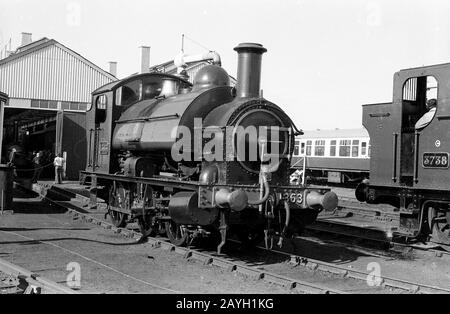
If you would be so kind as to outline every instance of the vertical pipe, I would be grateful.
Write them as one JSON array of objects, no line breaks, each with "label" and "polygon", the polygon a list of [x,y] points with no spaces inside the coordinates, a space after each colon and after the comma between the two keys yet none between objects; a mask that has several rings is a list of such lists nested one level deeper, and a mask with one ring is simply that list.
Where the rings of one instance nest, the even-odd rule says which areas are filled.
[{"label": "vertical pipe", "polygon": [[4,107],[6,104],[6,102],[0,101],[0,162],[2,157],[3,143],[3,134],[4,116]]},{"label": "vertical pipe", "polygon": [[393,164],[392,177],[392,181],[396,182],[397,180],[397,153],[398,147],[397,149],[398,143],[398,133],[393,133]]},{"label": "vertical pipe", "polygon": [[117,62],[115,62],[111,61],[110,63],[109,61],[109,73],[116,77],[117,77]]},{"label": "vertical pipe", "polygon": [[262,54],[268,51],[261,44],[251,43],[241,43],[234,49],[238,54],[238,63],[237,84],[236,89],[238,98],[252,98],[260,96],[260,88],[261,68]]},{"label": "vertical pipe", "polygon": [[413,179],[414,183],[418,183],[418,167],[419,151],[418,153],[419,147],[419,132],[416,131],[415,134],[414,153],[414,166]]},{"label": "vertical pipe", "polygon": [[306,185],[305,178],[306,180],[306,157],[307,159],[306,154],[303,158],[303,168],[302,181],[302,185]]},{"label": "vertical pipe", "polygon": [[140,73],[148,73],[150,68],[150,47],[148,46],[141,46],[141,69]]}]

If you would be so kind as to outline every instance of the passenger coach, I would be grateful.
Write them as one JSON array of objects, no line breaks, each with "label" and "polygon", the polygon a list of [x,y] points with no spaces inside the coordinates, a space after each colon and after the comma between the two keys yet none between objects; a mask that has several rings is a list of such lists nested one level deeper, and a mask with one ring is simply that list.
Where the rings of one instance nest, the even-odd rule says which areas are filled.
[{"label": "passenger coach", "polygon": [[325,130],[305,131],[303,135],[297,137],[292,162],[292,167],[302,171],[305,167],[308,179],[312,181],[323,181],[331,183],[340,183],[359,182],[368,177],[370,164],[370,139],[366,130],[362,128],[360,129],[347,129]]}]

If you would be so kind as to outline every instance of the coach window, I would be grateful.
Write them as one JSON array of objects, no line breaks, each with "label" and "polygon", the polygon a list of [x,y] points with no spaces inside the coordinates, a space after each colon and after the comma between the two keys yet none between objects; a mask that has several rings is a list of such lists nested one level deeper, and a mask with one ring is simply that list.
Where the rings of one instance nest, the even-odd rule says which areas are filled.
[{"label": "coach window", "polygon": [[352,157],[358,157],[359,155],[359,140],[353,140],[352,143]]},{"label": "coach window", "polygon": [[336,147],[337,141],[335,140],[331,140],[330,143],[330,155],[331,157],[335,157],[336,155]]},{"label": "coach window", "polygon": [[312,152],[312,142],[313,141],[309,140],[306,143],[306,156],[311,156]]},{"label": "coach window", "polygon": [[361,145],[361,154],[362,156],[366,156],[367,154],[367,142],[362,142]]},{"label": "coach window", "polygon": [[294,156],[298,156],[300,151],[300,143],[299,141],[295,141]]},{"label": "coach window", "polygon": [[324,156],[325,154],[325,141],[323,140],[316,140],[315,143],[315,156]]},{"label": "coach window", "polygon": [[350,157],[351,147],[351,140],[342,140],[340,141],[339,156],[342,157]]},{"label": "coach window", "polygon": [[301,155],[305,155],[305,142],[301,142],[300,151],[300,153]]}]

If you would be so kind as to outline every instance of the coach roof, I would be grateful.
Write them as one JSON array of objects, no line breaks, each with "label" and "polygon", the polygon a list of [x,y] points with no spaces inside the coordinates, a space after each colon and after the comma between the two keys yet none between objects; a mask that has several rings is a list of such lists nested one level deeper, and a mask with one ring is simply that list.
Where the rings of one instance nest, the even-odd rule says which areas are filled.
[{"label": "coach roof", "polygon": [[322,130],[318,130],[304,131],[304,135],[303,135],[298,138],[305,139],[314,139],[337,138],[352,138],[369,137],[367,130],[363,128],[359,128],[357,129],[340,129]]}]

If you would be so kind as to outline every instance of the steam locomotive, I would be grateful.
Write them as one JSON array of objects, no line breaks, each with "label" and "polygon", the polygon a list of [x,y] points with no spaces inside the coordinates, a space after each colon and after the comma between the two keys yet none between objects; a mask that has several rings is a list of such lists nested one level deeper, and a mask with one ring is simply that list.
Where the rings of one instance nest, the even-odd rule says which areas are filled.
[{"label": "steam locomotive", "polygon": [[261,44],[243,43],[234,48],[238,55],[238,72],[236,88],[231,87],[229,75],[220,65],[220,60],[205,66],[197,73],[192,84],[183,76],[158,73],[142,73],[104,86],[93,92],[92,106],[87,113],[87,131],[88,145],[87,168],[82,174],[90,183],[92,193],[106,200],[110,218],[118,228],[136,220],[144,235],[165,234],[174,245],[181,246],[200,237],[216,238],[218,242],[217,251],[220,252],[230,232],[234,233],[246,244],[255,244],[265,239],[267,244],[276,233],[280,235],[280,245],[283,238],[301,230],[304,226],[314,222],[320,210],[334,210],[337,205],[337,196],[328,189],[289,185],[290,163],[294,147],[294,138],[299,132],[287,114],[278,106],[260,96],[261,59],[266,50]]},{"label": "steam locomotive", "polygon": [[[370,203],[390,204],[396,208],[400,216],[400,224],[392,230],[394,235],[410,238],[419,238],[450,246],[450,208],[449,165],[450,139],[448,131],[450,126],[450,63],[403,70],[396,73],[394,77],[394,85],[393,102],[363,106],[363,123],[369,133],[372,146],[370,165],[370,181],[362,183],[356,188],[356,196],[358,200]],[[428,108],[430,103],[438,104],[435,108]]]}]

